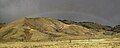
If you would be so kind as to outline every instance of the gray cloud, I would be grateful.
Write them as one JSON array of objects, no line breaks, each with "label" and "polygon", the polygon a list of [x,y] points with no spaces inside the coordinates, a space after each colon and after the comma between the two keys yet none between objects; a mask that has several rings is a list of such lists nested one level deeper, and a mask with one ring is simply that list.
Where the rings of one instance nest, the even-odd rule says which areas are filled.
[{"label": "gray cloud", "polygon": [[71,20],[78,21],[92,21],[97,22],[103,24],[111,25],[115,25],[120,24],[120,9],[119,11],[120,7],[119,5],[120,0],[0,0],[0,15],[1,19],[0,21],[3,22],[7,22],[20,18],[27,16],[28,17],[42,16],[47,17],[53,17],[58,18]]}]

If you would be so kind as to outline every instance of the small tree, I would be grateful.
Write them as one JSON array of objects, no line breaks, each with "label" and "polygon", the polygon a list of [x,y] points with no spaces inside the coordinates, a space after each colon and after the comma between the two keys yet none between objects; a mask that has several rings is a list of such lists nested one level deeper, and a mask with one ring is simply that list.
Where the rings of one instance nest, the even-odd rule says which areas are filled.
[{"label": "small tree", "polygon": [[69,39],[69,43],[72,43],[72,41],[73,40]]}]

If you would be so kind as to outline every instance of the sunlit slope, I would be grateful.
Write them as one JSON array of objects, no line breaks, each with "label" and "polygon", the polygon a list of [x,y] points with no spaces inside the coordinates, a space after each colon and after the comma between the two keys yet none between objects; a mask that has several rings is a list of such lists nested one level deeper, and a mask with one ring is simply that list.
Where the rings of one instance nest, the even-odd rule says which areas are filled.
[{"label": "sunlit slope", "polygon": [[[103,33],[107,32],[111,32],[112,31],[98,30],[100,31],[96,30],[87,28],[81,25],[71,24],[67,24],[58,20],[59,19],[46,18],[42,18],[43,17],[39,18],[23,18],[12,22],[7,25],[7,26],[0,29],[0,38],[1,40],[10,41],[38,41],[53,40],[59,40],[74,39],[83,39],[98,38],[103,38],[108,37],[103,34]],[[109,37],[111,37],[110,35]]]}]

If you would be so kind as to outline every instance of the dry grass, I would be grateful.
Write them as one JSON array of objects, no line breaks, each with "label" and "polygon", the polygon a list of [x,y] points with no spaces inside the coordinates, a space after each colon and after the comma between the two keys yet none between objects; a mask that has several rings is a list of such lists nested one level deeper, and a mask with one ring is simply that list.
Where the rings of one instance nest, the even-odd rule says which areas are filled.
[{"label": "dry grass", "polygon": [[93,40],[73,40],[70,42],[69,40],[63,41],[54,41],[40,42],[10,42],[4,43],[0,43],[0,48],[120,48],[120,41],[107,41],[103,39],[95,40],[97,39]]}]

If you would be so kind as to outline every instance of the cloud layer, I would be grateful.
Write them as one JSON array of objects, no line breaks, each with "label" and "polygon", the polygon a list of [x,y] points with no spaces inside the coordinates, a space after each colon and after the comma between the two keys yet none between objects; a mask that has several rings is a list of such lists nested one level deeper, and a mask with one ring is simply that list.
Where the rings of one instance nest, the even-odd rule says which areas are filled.
[{"label": "cloud layer", "polygon": [[3,22],[7,22],[20,18],[27,16],[28,17],[42,16],[49,17],[54,17],[56,18],[65,19],[79,21],[92,21],[97,22],[102,24],[113,25],[120,24],[120,9],[119,11],[120,7],[119,5],[120,0],[0,0],[0,15],[1,19],[0,21]]}]

